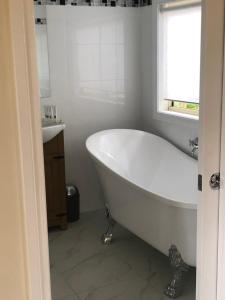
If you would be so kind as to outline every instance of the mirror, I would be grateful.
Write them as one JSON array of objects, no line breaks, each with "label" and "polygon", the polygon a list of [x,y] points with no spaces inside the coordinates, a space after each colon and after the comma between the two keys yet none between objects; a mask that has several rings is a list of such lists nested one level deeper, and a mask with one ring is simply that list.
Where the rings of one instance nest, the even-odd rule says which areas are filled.
[{"label": "mirror", "polygon": [[46,98],[50,96],[50,79],[49,64],[48,45],[47,28],[46,19],[44,18],[36,18],[35,21],[37,48],[38,69],[40,85],[40,97],[42,98]]}]

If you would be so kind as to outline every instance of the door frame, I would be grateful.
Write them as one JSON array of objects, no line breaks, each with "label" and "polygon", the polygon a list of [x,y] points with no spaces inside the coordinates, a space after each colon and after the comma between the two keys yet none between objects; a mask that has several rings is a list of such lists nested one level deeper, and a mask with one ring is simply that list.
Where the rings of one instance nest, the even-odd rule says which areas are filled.
[{"label": "door frame", "polygon": [[224,0],[205,0],[202,7],[203,15],[202,25],[203,30],[202,37],[202,54],[201,77],[201,86],[200,127],[199,172],[202,176],[202,192],[199,192],[198,217],[197,252],[197,300],[222,300],[217,297],[220,287],[222,292],[225,296],[225,289],[218,286],[218,260],[225,261],[225,256],[220,254],[220,259],[218,253],[219,221],[220,191],[211,189],[209,182],[211,175],[220,171],[221,132],[222,119],[221,112],[223,96],[223,78],[224,56]]},{"label": "door frame", "polygon": [[[221,135],[221,144],[220,165],[220,169],[221,187],[220,191],[219,212],[219,220],[218,243],[218,269],[217,292],[217,300],[223,300],[225,293],[225,257],[224,259],[225,253],[225,76],[223,76],[223,86],[222,103],[221,116],[222,114]],[[223,74],[225,74],[225,64],[224,62],[223,70]],[[225,57],[225,41],[224,43],[224,59]]]},{"label": "door frame", "polygon": [[[24,228],[26,239],[26,263],[28,275],[28,299],[37,300],[51,300],[49,261],[45,191],[43,153],[41,131],[41,121],[38,79],[37,74],[33,0],[8,0],[10,16],[12,48],[14,59],[14,67],[15,81],[17,93],[16,106],[18,121],[18,129],[20,140],[20,156],[22,168],[23,188],[23,198]],[[224,0],[203,0],[203,27],[203,51],[201,85],[201,99],[204,99],[200,111],[200,149],[199,172],[203,177],[198,214],[198,237],[197,260],[197,300],[221,300],[225,292],[225,275],[224,271],[225,259],[224,255],[225,243],[225,201],[219,201],[219,191],[211,190],[208,183],[210,175],[220,170],[220,139],[222,94],[223,84],[224,14]],[[225,170],[225,159],[222,155],[221,165]],[[220,219],[224,219],[220,224],[219,232],[219,204],[220,206]],[[222,149],[225,149],[225,140],[222,138]],[[225,131],[225,121],[223,121],[223,134]],[[223,105],[223,115],[225,120],[225,109]],[[221,190],[221,198],[225,192]],[[222,100],[225,104],[225,95]]]},{"label": "door frame", "polygon": [[7,0],[6,3],[9,14],[8,19],[10,26],[8,30],[10,34],[13,70],[14,75],[13,78],[16,95],[14,101],[14,108],[16,112],[17,129],[19,140],[19,148],[22,192],[23,222],[23,228],[25,239],[25,255],[27,299],[38,300],[51,300],[50,273],[47,222],[44,172],[43,150],[41,126],[41,112],[39,92],[39,83],[38,79],[36,50],[34,12],[34,5],[32,0]]}]

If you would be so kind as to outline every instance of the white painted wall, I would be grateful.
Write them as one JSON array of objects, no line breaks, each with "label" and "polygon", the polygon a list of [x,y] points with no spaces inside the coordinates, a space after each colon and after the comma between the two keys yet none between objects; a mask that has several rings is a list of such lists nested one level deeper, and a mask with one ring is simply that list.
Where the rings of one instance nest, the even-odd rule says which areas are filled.
[{"label": "white painted wall", "polygon": [[47,6],[48,35],[50,64],[51,92],[51,98],[41,100],[43,104],[56,104],[60,115],[67,127],[65,133],[66,181],[76,184],[79,188],[81,196],[81,211],[94,210],[102,207],[102,195],[95,170],[85,148],[85,141],[88,136],[100,130],[112,128],[140,128],[140,99],[140,11],[135,8],[118,8],[94,7]]},{"label": "white painted wall", "polygon": [[[161,136],[168,140],[186,152],[190,152],[188,140],[198,135],[198,123],[193,121],[187,123],[156,119],[154,112],[155,91],[156,87],[154,81],[154,51],[153,35],[155,28],[152,6],[136,9],[130,8],[51,6],[47,6],[48,31],[50,66],[51,94],[50,98],[42,100],[42,104],[56,104],[60,115],[67,126],[65,134],[66,170],[67,183],[74,183],[79,187],[81,195],[81,210],[84,211],[97,209],[103,206],[102,195],[96,172],[85,148],[85,141],[88,136],[100,130],[112,128],[130,128],[143,129]],[[44,16],[39,7],[38,16]]]},{"label": "white painted wall", "polygon": [[194,121],[186,122],[180,122],[176,120],[173,121],[159,120],[154,112],[154,106],[156,85],[154,82],[154,76],[155,72],[154,67],[154,61],[155,57],[153,52],[154,50],[156,40],[153,38],[156,27],[153,14],[154,14],[154,10],[152,6],[141,8],[141,30],[142,34],[141,57],[141,80],[142,84],[141,88],[142,92],[142,113],[143,129],[161,136],[170,141],[177,146],[186,152],[190,152],[189,145],[189,139],[198,136],[198,122]]}]

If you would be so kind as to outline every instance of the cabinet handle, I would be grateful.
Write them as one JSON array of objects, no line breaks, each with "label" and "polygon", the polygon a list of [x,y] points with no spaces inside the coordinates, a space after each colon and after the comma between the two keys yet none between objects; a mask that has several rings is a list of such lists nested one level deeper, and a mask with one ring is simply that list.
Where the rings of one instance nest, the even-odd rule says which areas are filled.
[{"label": "cabinet handle", "polygon": [[60,159],[64,159],[64,156],[62,155],[58,155],[60,156],[56,156],[53,158],[59,160]]}]

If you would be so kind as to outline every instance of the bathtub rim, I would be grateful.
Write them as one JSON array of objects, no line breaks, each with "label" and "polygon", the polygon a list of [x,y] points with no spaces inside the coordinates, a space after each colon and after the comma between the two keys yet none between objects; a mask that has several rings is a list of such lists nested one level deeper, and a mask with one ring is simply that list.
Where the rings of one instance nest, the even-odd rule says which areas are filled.
[{"label": "bathtub rim", "polygon": [[121,130],[134,131],[148,134],[153,135],[171,145],[181,152],[190,159],[193,159],[190,157],[185,153],[180,150],[175,146],[166,140],[154,134],[146,132],[141,130],[129,129],[109,129],[107,130],[103,130],[95,133],[88,137],[85,142],[86,148],[88,152],[94,161],[96,163],[102,167],[106,169],[115,175],[119,177],[122,181],[126,183],[130,186],[143,193],[147,196],[153,195],[158,198],[158,200],[167,205],[179,208],[193,210],[197,210],[198,206],[198,203],[194,203],[180,202],[177,201],[158,194],[152,192],[138,185],[126,178],[122,176],[113,170],[95,156],[91,151],[88,146],[88,141],[95,136],[100,135],[103,133],[116,131]]}]

